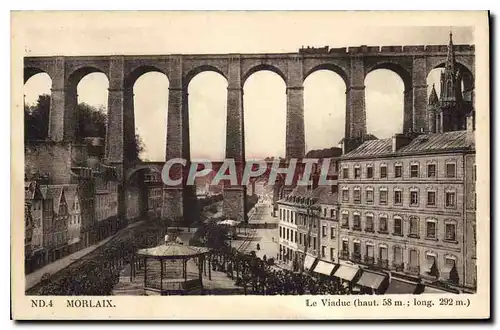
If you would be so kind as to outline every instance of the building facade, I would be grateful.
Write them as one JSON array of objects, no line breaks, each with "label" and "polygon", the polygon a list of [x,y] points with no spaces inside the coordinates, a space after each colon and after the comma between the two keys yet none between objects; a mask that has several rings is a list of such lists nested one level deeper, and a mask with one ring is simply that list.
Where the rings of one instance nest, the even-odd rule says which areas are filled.
[{"label": "building facade", "polygon": [[383,269],[410,274],[432,281],[438,280],[461,286],[472,286],[472,281],[468,279],[475,268],[468,256],[473,245],[465,242],[472,228],[466,216],[466,201],[470,196],[465,187],[474,185],[470,172],[472,168],[467,164],[466,158],[473,157],[474,149],[468,142],[466,130],[439,134],[425,134],[414,138],[398,134],[391,139],[368,141],[342,157],[341,174],[339,179],[340,201],[340,258]]}]

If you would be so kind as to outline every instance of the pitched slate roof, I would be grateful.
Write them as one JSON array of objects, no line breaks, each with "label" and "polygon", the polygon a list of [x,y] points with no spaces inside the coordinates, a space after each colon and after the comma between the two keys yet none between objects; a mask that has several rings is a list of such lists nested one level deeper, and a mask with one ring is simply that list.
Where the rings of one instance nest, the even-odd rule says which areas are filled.
[{"label": "pitched slate roof", "polygon": [[454,131],[442,133],[423,134],[416,137],[407,145],[394,152],[392,150],[392,138],[365,141],[357,148],[345,154],[343,157],[352,157],[375,156],[406,154],[426,152],[457,150],[473,147],[474,141],[467,138],[468,132],[464,130],[462,131]]},{"label": "pitched slate roof", "polygon": [[427,151],[440,151],[458,149],[463,149],[467,148],[471,146],[467,139],[467,131],[453,131],[451,132],[421,135],[416,138],[406,146],[397,151],[397,153],[409,153]]},{"label": "pitched slate roof", "polygon": [[371,156],[388,154],[392,153],[392,138],[388,138],[386,139],[368,140],[363,143],[357,148],[349,152],[344,155],[346,157]]}]

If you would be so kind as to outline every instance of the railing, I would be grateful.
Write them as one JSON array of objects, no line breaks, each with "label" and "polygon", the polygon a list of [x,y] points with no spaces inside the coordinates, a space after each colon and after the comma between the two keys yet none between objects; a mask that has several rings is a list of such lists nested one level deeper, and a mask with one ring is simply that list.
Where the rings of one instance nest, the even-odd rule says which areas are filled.
[{"label": "railing", "polygon": [[398,262],[394,261],[392,263],[392,268],[397,272],[403,272],[404,270],[404,264],[402,262]]},{"label": "railing", "polygon": [[366,255],[364,257],[364,263],[369,265],[373,265],[374,263],[374,257],[370,257]]},{"label": "railing", "polygon": [[361,226],[359,225],[353,225],[353,230],[357,231],[361,231]]},{"label": "railing", "polygon": [[361,254],[359,253],[353,252],[351,255],[351,260],[355,262],[360,262],[361,260]]},{"label": "railing", "polygon": [[407,267],[407,272],[413,274],[420,274],[420,266],[411,266],[411,265]]},{"label": "railing", "polygon": [[378,267],[388,269],[386,268],[390,268],[388,266],[388,260],[386,259],[378,259],[377,264]]}]

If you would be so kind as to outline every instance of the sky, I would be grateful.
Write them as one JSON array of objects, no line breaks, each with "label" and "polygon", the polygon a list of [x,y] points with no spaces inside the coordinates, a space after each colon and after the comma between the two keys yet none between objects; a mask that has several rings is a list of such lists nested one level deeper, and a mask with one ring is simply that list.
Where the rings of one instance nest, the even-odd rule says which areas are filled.
[{"label": "sky", "polygon": [[[339,47],[369,45],[447,44],[450,27],[390,27],[356,26],[340,29],[338,24],[327,17],[317,17],[312,21],[292,15],[277,17],[258,16],[260,25],[252,15],[236,15],[213,21],[209,15],[196,14],[183,17],[170,16],[166,21],[161,15],[138,21],[126,14],[111,20],[105,17],[90,24],[89,18],[82,14],[72,17],[71,22],[58,25],[57,21],[41,24],[34,22],[26,32],[35,36],[25,48],[30,56],[42,55],[153,54],[295,52],[302,46],[322,46]],[[250,76],[244,86],[245,145],[247,158],[263,158],[269,156],[285,156],[285,125],[286,103],[285,84],[277,74],[267,71],[259,71]],[[215,72],[202,72],[189,83],[189,107],[191,158],[223,159],[225,150],[226,92],[227,80]],[[336,73],[320,70],[309,76],[304,83],[304,105],[306,150],[335,147],[344,135],[345,123],[345,83]],[[165,157],[166,116],[168,102],[168,79],[162,73],[147,73],[140,77],[134,85],[134,103],[137,131],[143,139],[146,149],[141,158],[161,162]],[[403,112],[403,82],[395,72],[379,69],[367,75],[365,81],[367,132],[381,138],[386,138],[402,130]],[[108,78],[102,73],[93,73],[83,78],[78,86],[78,101],[96,106],[107,105]],[[24,85],[25,103],[34,103],[41,93],[50,93],[51,80],[46,74],[37,74]],[[473,44],[473,30],[466,27],[452,27],[455,44]],[[432,84],[439,81],[439,68],[432,71],[427,80],[429,92]],[[44,43],[44,37],[53,41],[49,50]],[[228,33],[236,37],[228,39]],[[435,85],[439,94],[439,84]]]}]

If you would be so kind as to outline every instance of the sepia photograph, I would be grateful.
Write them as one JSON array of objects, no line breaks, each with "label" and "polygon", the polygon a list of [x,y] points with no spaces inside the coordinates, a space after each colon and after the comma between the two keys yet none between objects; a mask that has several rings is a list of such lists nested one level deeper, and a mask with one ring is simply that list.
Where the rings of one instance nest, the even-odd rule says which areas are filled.
[{"label": "sepia photograph", "polygon": [[[122,318],[188,319],[217,318],[305,319],[402,318],[424,310],[429,318],[489,318],[489,41],[488,12],[69,12],[12,12],[12,242],[14,318],[39,319]],[[254,315],[245,306],[254,306]]]}]

